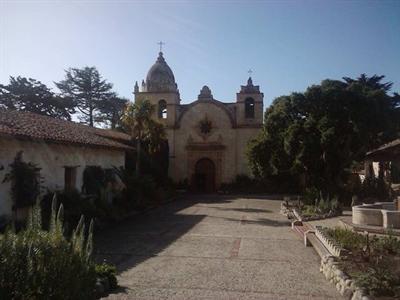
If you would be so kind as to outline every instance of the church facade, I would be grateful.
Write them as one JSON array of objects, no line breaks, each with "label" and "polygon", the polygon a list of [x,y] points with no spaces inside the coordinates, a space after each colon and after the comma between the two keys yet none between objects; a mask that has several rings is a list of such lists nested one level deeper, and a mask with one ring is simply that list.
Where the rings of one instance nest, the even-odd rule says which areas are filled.
[{"label": "church facade", "polygon": [[136,82],[134,92],[135,101],[148,100],[156,107],[154,118],[165,125],[169,147],[169,176],[176,182],[187,182],[194,191],[206,191],[210,192],[216,190],[224,183],[231,183],[237,175],[251,175],[245,154],[248,141],[255,137],[261,130],[263,119],[263,95],[258,86],[253,85],[251,77],[236,95],[236,101],[227,103],[214,99],[211,91],[206,85],[201,89],[198,99],[188,104],[181,104],[180,96],[173,72],[164,59],[162,51],[160,52],[157,60],[148,72],[146,79],[142,81],[141,88]]}]

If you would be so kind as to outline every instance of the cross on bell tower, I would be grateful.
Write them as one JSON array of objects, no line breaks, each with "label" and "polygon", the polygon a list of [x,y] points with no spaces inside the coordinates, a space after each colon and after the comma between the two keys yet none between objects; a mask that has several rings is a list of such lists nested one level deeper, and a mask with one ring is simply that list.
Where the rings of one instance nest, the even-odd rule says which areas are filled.
[{"label": "cross on bell tower", "polygon": [[161,41],[156,44],[158,44],[160,48],[160,52],[162,52],[162,46],[166,44],[165,43]]}]

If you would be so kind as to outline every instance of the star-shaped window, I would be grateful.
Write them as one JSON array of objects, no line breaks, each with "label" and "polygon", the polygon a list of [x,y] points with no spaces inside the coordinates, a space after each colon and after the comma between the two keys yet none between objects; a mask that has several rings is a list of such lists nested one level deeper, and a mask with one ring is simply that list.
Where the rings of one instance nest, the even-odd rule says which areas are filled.
[{"label": "star-shaped window", "polygon": [[199,125],[201,133],[206,135],[210,133],[212,128],[212,122],[205,117],[203,120],[201,120]]}]

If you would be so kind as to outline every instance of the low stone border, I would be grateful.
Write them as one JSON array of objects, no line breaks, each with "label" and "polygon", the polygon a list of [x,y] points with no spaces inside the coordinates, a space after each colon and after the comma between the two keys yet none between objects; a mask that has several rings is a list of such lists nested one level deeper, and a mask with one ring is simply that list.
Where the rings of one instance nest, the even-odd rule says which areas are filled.
[{"label": "low stone border", "polygon": [[315,233],[318,238],[321,242],[328,250],[333,256],[339,257],[344,255],[349,252],[348,251],[340,246],[336,241],[326,234],[325,229],[321,226],[315,226]]},{"label": "low stone border", "polygon": [[335,285],[339,293],[347,299],[356,300],[372,300],[373,298],[367,294],[366,290],[357,286],[355,282],[346,274],[340,269],[340,265],[337,260],[335,256],[325,256],[321,258],[321,264],[320,271],[324,274],[325,278]]},{"label": "low stone border", "polygon": [[311,216],[307,217],[302,216],[300,212],[296,210],[297,212],[297,213],[301,219],[301,220],[306,222],[309,221],[321,220],[324,219],[336,217],[341,215],[341,213],[332,212],[332,211],[328,213],[320,215]]}]

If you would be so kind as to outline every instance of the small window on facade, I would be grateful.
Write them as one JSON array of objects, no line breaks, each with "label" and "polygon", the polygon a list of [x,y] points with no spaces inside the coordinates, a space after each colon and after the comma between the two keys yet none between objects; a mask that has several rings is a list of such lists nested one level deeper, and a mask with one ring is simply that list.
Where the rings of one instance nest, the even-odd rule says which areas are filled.
[{"label": "small window on facade", "polygon": [[158,103],[158,118],[162,119],[166,119],[167,117],[167,104],[165,100],[160,100]]},{"label": "small window on facade", "polygon": [[64,189],[67,190],[72,190],[76,188],[76,181],[77,167],[65,167],[64,180]]},{"label": "small window on facade", "polygon": [[250,98],[247,98],[245,101],[245,118],[254,118],[255,114],[254,106],[255,107],[254,99]]}]

